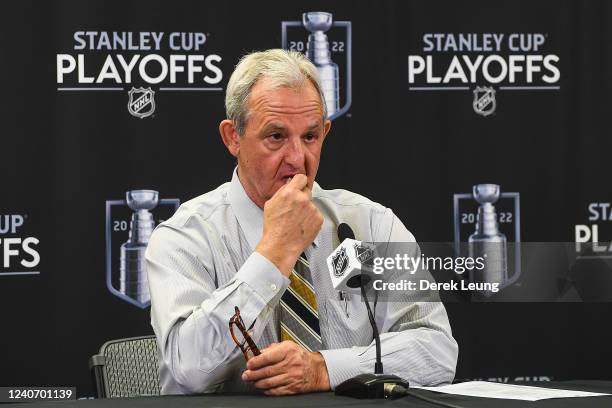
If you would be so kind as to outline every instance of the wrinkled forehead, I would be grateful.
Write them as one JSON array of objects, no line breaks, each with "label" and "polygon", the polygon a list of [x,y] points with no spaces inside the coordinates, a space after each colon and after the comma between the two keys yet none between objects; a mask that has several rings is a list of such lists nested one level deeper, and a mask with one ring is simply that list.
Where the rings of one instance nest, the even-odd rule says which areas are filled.
[{"label": "wrinkled forehead", "polygon": [[[301,105],[306,108],[312,104],[309,102],[315,102],[322,121],[324,112],[323,101],[316,87],[309,79],[305,78],[301,81],[297,81],[289,84],[277,81],[273,78],[263,77],[256,81],[252,88],[247,101],[247,120],[255,111],[264,110],[288,101],[282,97],[288,93],[283,91],[295,92],[300,98],[292,101],[297,105]],[[311,111],[312,109],[306,109]]]}]

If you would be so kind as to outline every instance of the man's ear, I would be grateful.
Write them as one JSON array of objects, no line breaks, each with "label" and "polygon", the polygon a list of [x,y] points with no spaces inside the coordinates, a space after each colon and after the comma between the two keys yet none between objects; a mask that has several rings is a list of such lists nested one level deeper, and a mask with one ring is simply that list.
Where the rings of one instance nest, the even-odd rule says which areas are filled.
[{"label": "man's ear", "polygon": [[326,119],[324,123],[323,136],[323,141],[329,132],[331,128],[331,121],[328,119]]},{"label": "man's ear", "polygon": [[220,122],[219,131],[222,139],[228,150],[234,157],[238,157],[239,150],[240,144],[240,137],[234,126],[233,121],[226,119]]}]

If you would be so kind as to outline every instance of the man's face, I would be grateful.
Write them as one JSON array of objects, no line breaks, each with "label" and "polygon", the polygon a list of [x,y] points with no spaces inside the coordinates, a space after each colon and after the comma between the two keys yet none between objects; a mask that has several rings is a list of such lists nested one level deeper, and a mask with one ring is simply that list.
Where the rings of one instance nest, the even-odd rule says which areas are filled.
[{"label": "man's face", "polygon": [[275,194],[277,190],[296,174],[305,174],[308,179],[308,185],[311,189],[318,169],[323,141],[331,125],[329,120],[323,121],[323,113],[319,95],[313,85],[308,81],[301,89],[281,88],[270,90],[267,81],[264,79],[257,82],[252,89],[249,101],[249,115],[244,133],[239,139],[237,152],[239,177],[249,197],[260,207]]}]

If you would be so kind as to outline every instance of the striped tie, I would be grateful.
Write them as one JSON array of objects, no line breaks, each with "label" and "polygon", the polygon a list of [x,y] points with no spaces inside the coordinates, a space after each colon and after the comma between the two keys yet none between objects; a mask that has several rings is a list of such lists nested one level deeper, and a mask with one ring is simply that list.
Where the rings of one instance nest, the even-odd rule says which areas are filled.
[{"label": "striped tie", "polygon": [[315,293],[311,281],[309,263],[303,253],[299,258],[290,277],[290,285],[283,295],[280,302],[281,306],[280,325],[281,341],[290,340],[310,351],[316,351],[322,349],[322,342],[320,333],[319,320]]}]

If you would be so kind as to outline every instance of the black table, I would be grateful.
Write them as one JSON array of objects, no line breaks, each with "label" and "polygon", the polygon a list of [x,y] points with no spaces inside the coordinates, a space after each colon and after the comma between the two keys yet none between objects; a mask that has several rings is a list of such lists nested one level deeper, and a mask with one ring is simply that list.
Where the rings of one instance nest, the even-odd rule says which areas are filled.
[{"label": "black table", "polygon": [[[322,408],[329,407],[412,407],[430,408],[438,406],[409,396],[395,400],[359,400],[346,397],[337,397],[331,392],[282,397],[268,397],[263,395],[223,394],[184,396],[143,397],[88,400],[38,402],[0,405],[1,407],[46,408],[56,407],[61,408],[164,408],[169,407],[192,408],[282,408],[289,407],[293,408],[310,407]],[[612,396],[605,396],[581,398],[550,399],[533,402],[459,396],[414,389],[413,392],[441,401],[469,408],[493,407],[498,408],[545,408],[612,407]],[[566,382],[543,382],[513,383],[517,384],[587,391],[612,393],[612,381],[568,381]]]}]

